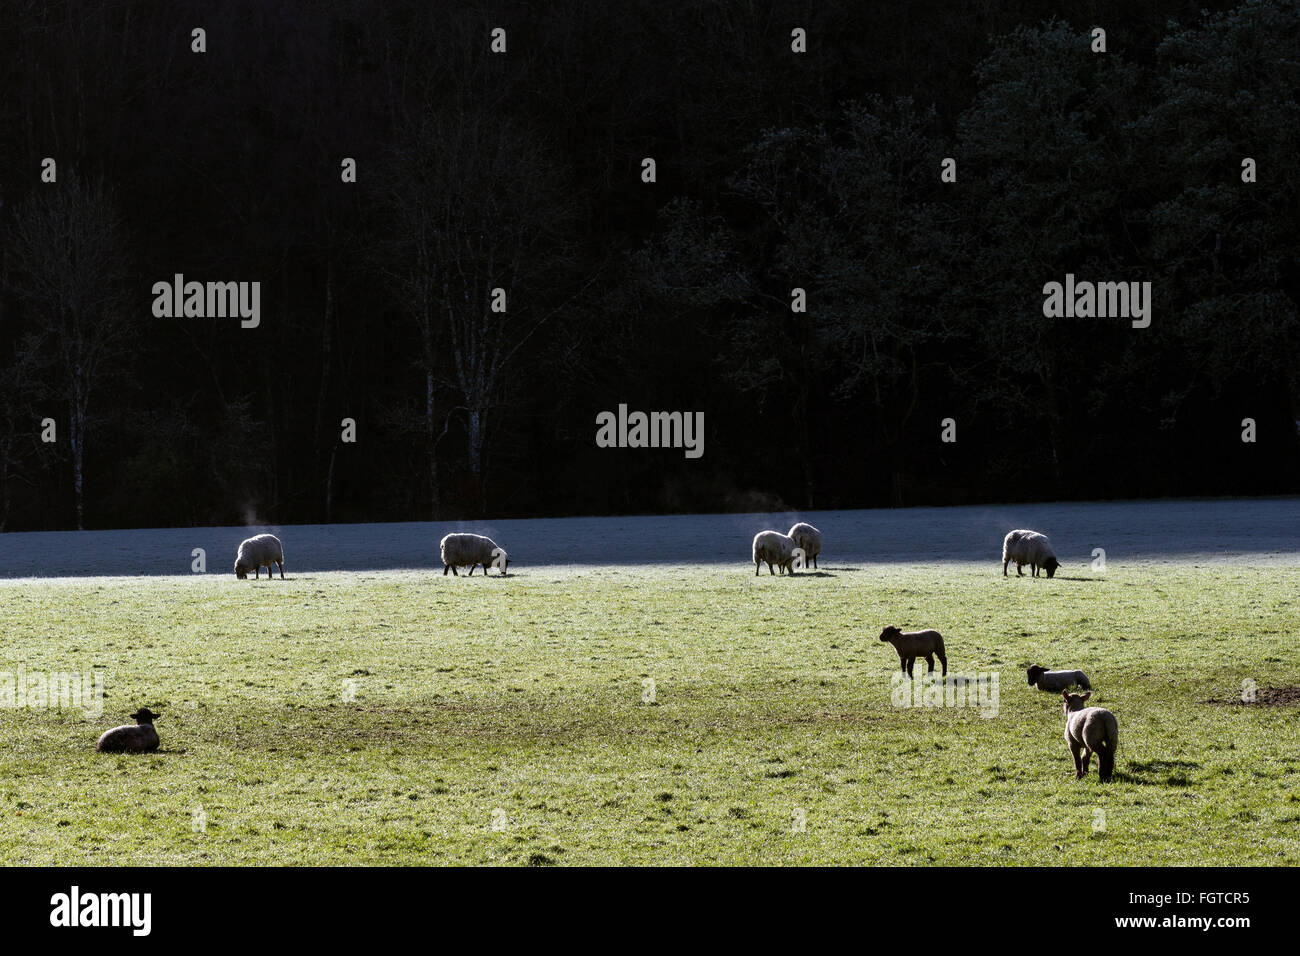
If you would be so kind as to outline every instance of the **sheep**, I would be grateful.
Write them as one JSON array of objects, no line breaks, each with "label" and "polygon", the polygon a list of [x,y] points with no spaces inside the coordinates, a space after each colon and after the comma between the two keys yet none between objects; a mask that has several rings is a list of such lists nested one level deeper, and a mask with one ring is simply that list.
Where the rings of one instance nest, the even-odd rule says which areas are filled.
[{"label": "sheep", "polygon": [[248,570],[255,570],[255,578],[260,578],[260,569],[264,566],[268,569],[268,578],[273,578],[273,564],[279,567],[282,580],[284,579],[283,563],[284,559],[282,545],[279,539],[271,534],[261,534],[245,540],[240,544],[234,568],[238,579],[246,579]]},{"label": "sheep", "polygon": [[819,530],[804,522],[799,522],[792,526],[787,536],[795,542],[795,546],[803,549],[805,565],[811,562],[813,567],[817,568],[817,557],[822,547],[822,536]]},{"label": "sheep", "polygon": [[1091,690],[1091,685],[1085,673],[1080,670],[1070,670],[1050,671],[1039,665],[1033,665],[1027,668],[1028,686],[1036,686],[1039,690],[1051,692],[1063,691],[1068,688],[1076,686],[1084,690]]},{"label": "sheep", "polygon": [[793,551],[796,546],[792,538],[774,530],[764,530],[755,535],[752,544],[752,557],[756,568],[755,573],[758,577],[762,562],[768,563],[770,575],[776,573],[772,570],[774,565],[786,573],[793,574]]},{"label": "sheep", "polygon": [[1098,707],[1083,707],[1084,702],[1092,696],[1090,692],[1080,695],[1062,691],[1063,711],[1066,721],[1064,736],[1075,763],[1076,779],[1084,779],[1092,753],[1097,752],[1099,760],[1099,779],[1103,782],[1109,781],[1113,774],[1118,737],[1118,723],[1116,717],[1108,710]]},{"label": "sheep", "polygon": [[440,543],[440,554],[444,566],[443,573],[445,577],[449,569],[454,576],[458,576],[457,567],[469,565],[471,577],[475,567],[481,565],[485,577],[489,565],[500,566],[501,575],[505,577],[509,561],[506,552],[497,545],[492,539],[485,536],[469,533],[452,533],[445,536]]},{"label": "sheep", "polygon": [[137,725],[122,725],[104,732],[99,738],[96,744],[96,750],[100,752],[151,752],[157,750],[160,742],[152,721],[161,715],[143,707],[130,716],[137,721]]},{"label": "sheep", "polygon": [[934,667],[934,656],[938,657],[942,664],[941,676],[946,677],[946,657],[943,637],[938,631],[931,629],[914,632],[902,632],[898,626],[886,626],[880,634],[879,641],[892,643],[899,656],[901,669],[909,678],[913,676],[913,668],[916,657],[924,657],[928,665],[927,674],[932,674]]},{"label": "sheep", "polygon": [[1013,530],[1005,536],[1003,550],[1003,560],[1004,576],[1007,576],[1007,566],[1012,561],[1016,562],[1018,576],[1023,576],[1022,565],[1030,564],[1033,576],[1037,576],[1040,568],[1046,571],[1048,578],[1052,578],[1060,563],[1055,556],[1049,539],[1040,533],[1029,530]]}]

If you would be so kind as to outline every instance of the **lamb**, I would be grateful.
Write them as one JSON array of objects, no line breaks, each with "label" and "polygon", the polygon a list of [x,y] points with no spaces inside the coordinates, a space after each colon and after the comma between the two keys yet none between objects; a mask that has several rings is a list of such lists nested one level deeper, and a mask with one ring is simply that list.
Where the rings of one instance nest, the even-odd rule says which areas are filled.
[{"label": "lamb", "polygon": [[1115,756],[1118,740],[1118,723],[1116,717],[1108,710],[1097,707],[1083,707],[1084,702],[1092,696],[1090,692],[1082,695],[1072,694],[1062,691],[1063,709],[1066,720],[1065,739],[1074,759],[1077,779],[1084,779],[1092,753],[1096,752],[1099,759],[1099,779],[1103,782],[1109,781],[1113,775]]},{"label": "lamb", "polygon": [[1022,567],[1026,564],[1031,565],[1033,576],[1037,576],[1040,568],[1046,571],[1048,578],[1052,578],[1060,564],[1053,552],[1050,541],[1046,536],[1032,530],[1013,530],[1007,534],[1004,540],[1003,555],[1004,576],[1007,576],[1007,566],[1012,561],[1016,562],[1018,576],[1023,576]]},{"label": "lamb", "polygon": [[137,721],[137,725],[122,725],[104,732],[99,738],[96,744],[96,750],[100,752],[150,752],[158,750],[160,741],[152,721],[161,715],[144,707],[129,716]]},{"label": "lamb", "polygon": [[799,522],[792,526],[787,536],[794,541],[796,547],[803,549],[805,564],[811,563],[813,567],[817,568],[817,557],[822,547],[822,536],[819,530],[805,522]]},{"label": "lamb", "polygon": [[902,632],[898,626],[886,626],[882,631],[879,639],[883,642],[891,642],[899,655],[901,669],[909,678],[913,676],[913,668],[916,657],[924,657],[928,665],[927,674],[932,674],[934,667],[934,656],[938,657],[942,664],[941,676],[946,677],[946,657],[943,636],[936,630],[930,629],[914,632]]},{"label": "lamb", "polygon": [[768,563],[770,575],[775,573],[773,569],[774,565],[786,573],[793,574],[794,549],[796,545],[791,537],[774,530],[766,530],[758,533],[754,538],[752,544],[752,557],[756,568],[755,573],[758,577],[762,562]]},{"label": "lamb", "polygon": [[506,552],[502,549],[489,537],[470,533],[452,533],[445,536],[440,543],[440,553],[444,568],[443,573],[445,577],[449,569],[453,575],[458,576],[457,567],[469,565],[471,577],[476,566],[482,566],[485,577],[489,564],[500,567],[502,576],[505,576],[509,561]]},{"label": "lamb", "polygon": [[1040,691],[1058,692],[1076,686],[1085,690],[1091,690],[1091,685],[1085,673],[1080,670],[1070,670],[1050,671],[1039,665],[1032,665],[1027,670],[1028,686],[1036,686]]},{"label": "lamb", "polygon": [[261,534],[245,540],[240,544],[234,568],[237,578],[246,579],[248,570],[255,570],[255,578],[260,578],[260,569],[264,566],[268,569],[268,578],[273,578],[273,564],[279,567],[282,580],[284,579],[283,562],[284,558],[282,545],[279,539],[271,534]]}]

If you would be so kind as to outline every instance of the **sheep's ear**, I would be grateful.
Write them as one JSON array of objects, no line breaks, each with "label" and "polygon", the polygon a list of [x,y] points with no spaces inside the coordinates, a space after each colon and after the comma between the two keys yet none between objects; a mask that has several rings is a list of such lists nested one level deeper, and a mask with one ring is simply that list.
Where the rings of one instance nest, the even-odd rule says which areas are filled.
[{"label": "sheep's ear", "polygon": [[1068,691],[1063,690],[1061,695],[1064,700],[1068,701],[1070,695],[1069,695]]},{"label": "sheep's ear", "polygon": [[1091,693],[1090,691],[1085,693],[1082,696],[1082,700],[1086,701],[1087,700],[1091,697]]}]

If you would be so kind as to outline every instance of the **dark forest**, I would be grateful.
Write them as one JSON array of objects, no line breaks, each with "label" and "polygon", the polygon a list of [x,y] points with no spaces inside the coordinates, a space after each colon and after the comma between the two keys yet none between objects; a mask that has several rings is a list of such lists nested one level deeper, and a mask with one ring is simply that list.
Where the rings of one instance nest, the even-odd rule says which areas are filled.
[{"label": "dark forest", "polygon": [[[0,530],[835,508],[1036,500],[1290,494],[1300,488],[1297,159],[1300,155],[1300,10],[1295,2],[956,2],[696,2],[565,0],[553,3],[4,2],[0,19]],[[596,446],[596,416],[619,407],[704,413],[705,453]],[[1044,284],[1065,279],[1152,283],[1151,321],[1044,317]],[[179,275],[200,282],[260,282],[260,324],[246,329],[237,317],[155,316],[153,286]],[[1106,52],[1090,49],[1092,27],[1106,28]],[[506,53],[492,52],[493,29],[505,29]],[[944,158],[955,158],[956,182],[941,180]],[[806,30],[807,52],[792,51],[794,29]],[[192,52],[193,29],[205,30],[206,51]],[[803,289],[807,311],[792,311],[792,289]]]}]

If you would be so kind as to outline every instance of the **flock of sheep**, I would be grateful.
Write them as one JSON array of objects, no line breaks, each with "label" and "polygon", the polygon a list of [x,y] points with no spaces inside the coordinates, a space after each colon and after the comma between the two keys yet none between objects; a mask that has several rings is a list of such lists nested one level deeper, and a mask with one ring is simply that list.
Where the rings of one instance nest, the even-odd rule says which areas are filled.
[{"label": "flock of sheep", "polygon": [[[1083,707],[1091,695],[1091,683],[1081,670],[1050,671],[1036,664],[1027,669],[1028,684],[1044,691],[1061,692],[1066,723],[1065,739],[1075,762],[1076,780],[1085,777],[1092,754],[1099,757],[1099,777],[1104,782],[1112,779],[1119,726],[1113,713],[1100,707]],[[766,562],[770,573],[794,574],[795,568],[817,567],[823,541],[821,531],[801,521],[785,533],[764,529],[753,537],[752,552],[756,577]],[[444,576],[460,567],[482,568],[485,576],[490,566],[499,568],[504,577],[509,561],[507,554],[489,537],[468,533],[450,533],[439,542]],[[947,678],[947,659],[943,636],[935,629],[905,632],[895,625],[883,628],[878,640],[892,644],[898,654],[902,672],[912,679],[915,659],[923,658],[928,664],[927,676],[933,674],[936,656],[942,665],[941,677]],[[1016,563],[1018,576],[1023,576],[1023,567],[1028,564],[1034,577],[1042,570],[1050,579],[1060,565],[1046,536],[1030,530],[1012,530],[1004,539],[1002,559],[1004,577],[1011,562]],[[101,735],[95,749],[106,752],[145,752],[157,750],[160,741],[152,722],[159,715],[143,707],[132,716],[138,723],[114,728]],[[284,579],[282,542],[273,534],[259,534],[240,543],[233,571],[240,580],[251,570],[258,579],[264,566],[272,578],[274,565]],[[1085,690],[1084,694],[1070,694],[1071,687]]]},{"label": "flock of sheep", "polygon": [[[1086,775],[1092,754],[1098,754],[1099,776],[1104,783],[1112,778],[1118,737],[1118,721],[1108,709],[1083,706],[1091,696],[1091,684],[1082,670],[1049,671],[1037,664],[1027,668],[1028,684],[1045,691],[1061,692],[1063,711],[1066,719],[1065,740],[1075,763],[1076,780]],[[764,530],[755,535],[751,545],[756,577],[765,562],[772,576],[775,568],[792,575],[796,565],[817,567],[816,560],[822,548],[822,535],[818,529],[802,522],[793,526],[787,534],[772,530]],[[879,637],[880,641],[890,643],[898,654],[902,672],[912,679],[915,661],[920,658],[928,662],[927,676],[933,675],[936,656],[942,665],[941,677],[947,678],[946,650],[941,632],[933,629],[905,632],[898,626],[885,626]],[[1016,564],[1018,576],[1023,576],[1023,566],[1031,566],[1031,576],[1038,576],[1041,569],[1051,579],[1060,565],[1047,536],[1035,531],[1017,528],[1004,537],[1002,557],[1004,577],[1012,561]],[[1073,695],[1069,690],[1077,687],[1086,693]]]}]

